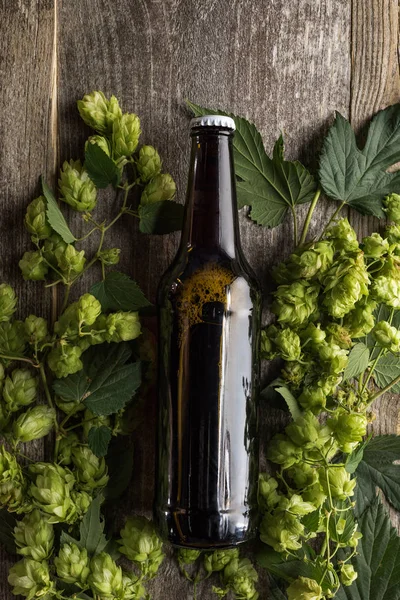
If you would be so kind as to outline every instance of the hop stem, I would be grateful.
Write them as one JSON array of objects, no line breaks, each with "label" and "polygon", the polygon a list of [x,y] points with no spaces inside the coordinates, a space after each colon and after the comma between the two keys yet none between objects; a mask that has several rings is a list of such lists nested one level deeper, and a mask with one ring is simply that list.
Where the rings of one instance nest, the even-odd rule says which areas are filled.
[{"label": "hop stem", "polygon": [[312,216],[319,199],[321,193],[321,189],[318,189],[311,203],[305,220],[301,237],[299,241],[299,245],[301,246],[305,242],[308,231],[311,221]]}]

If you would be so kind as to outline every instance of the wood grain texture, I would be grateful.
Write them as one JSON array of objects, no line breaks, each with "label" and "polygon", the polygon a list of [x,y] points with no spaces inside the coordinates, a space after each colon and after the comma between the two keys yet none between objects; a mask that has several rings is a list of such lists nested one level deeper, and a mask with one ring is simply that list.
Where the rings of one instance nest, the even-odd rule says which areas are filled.
[{"label": "wood grain texture", "polygon": [[[20,226],[26,202],[38,192],[38,175],[43,171],[55,182],[55,166],[65,159],[83,157],[83,144],[90,132],[79,119],[75,102],[87,92],[98,88],[119,98],[124,111],[137,112],[141,118],[144,142],[158,146],[165,168],[176,178],[179,201],[184,200],[188,164],[188,116],[184,106],[185,98],[212,108],[223,108],[251,118],[261,131],[268,152],[282,130],[285,136],[288,158],[298,157],[315,170],[322,138],[336,110],[349,117],[357,128],[376,110],[398,99],[398,2],[394,0],[231,0],[132,0],[57,0],[56,7],[51,0],[0,2],[0,105],[2,109],[0,160],[0,198],[2,209],[2,278],[14,282],[22,297],[37,313],[49,310],[51,297],[43,295],[41,286],[21,284],[16,262],[28,241]],[[120,221],[105,245],[123,248],[120,269],[131,274],[153,301],[159,277],[173,257],[179,236],[156,237],[140,235],[133,220]],[[150,514],[153,494],[155,401],[150,399],[141,414],[141,425],[134,434],[135,458],[134,481],[115,516],[117,526],[126,513],[137,511]],[[291,223],[286,223],[269,232],[250,222],[242,210],[240,218],[243,247],[267,292],[270,282],[268,267],[290,251]],[[180,576],[172,557],[162,566],[162,575],[150,585],[154,600],[192,599],[192,586]],[[396,398],[389,396],[379,402],[376,432],[396,431],[398,415]],[[322,202],[316,213],[310,233],[318,231],[336,205]],[[114,200],[110,194],[101,192],[97,219],[111,217]],[[278,414],[264,414],[263,435],[268,438],[280,423]],[[6,582],[6,560],[2,553],[0,571],[0,599],[10,598]],[[352,214],[351,218],[363,235],[375,222]],[[209,583],[198,587],[198,599],[212,600]],[[80,216],[74,215],[73,230],[78,236],[86,228]],[[77,285],[73,297],[88,287],[98,274],[94,273],[84,285]],[[260,599],[267,600],[266,583],[262,580]],[[95,247],[95,240],[84,246],[89,257]],[[53,42],[53,25],[57,21],[56,46]]]}]

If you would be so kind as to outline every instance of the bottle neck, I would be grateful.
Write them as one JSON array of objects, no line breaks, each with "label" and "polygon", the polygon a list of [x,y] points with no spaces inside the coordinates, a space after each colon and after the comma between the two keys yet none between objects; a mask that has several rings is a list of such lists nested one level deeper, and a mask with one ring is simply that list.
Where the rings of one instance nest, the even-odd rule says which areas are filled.
[{"label": "bottle neck", "polygon": [[235,258],[240,246],[239,237],[235,180],[233,160],[232,134],[225,130],[211,130],[199,129],[192,132],[192,144],[184,226],[182,238],[182,245],[183,249],[192,248],[217,253],[222,251],[230,257]]}]

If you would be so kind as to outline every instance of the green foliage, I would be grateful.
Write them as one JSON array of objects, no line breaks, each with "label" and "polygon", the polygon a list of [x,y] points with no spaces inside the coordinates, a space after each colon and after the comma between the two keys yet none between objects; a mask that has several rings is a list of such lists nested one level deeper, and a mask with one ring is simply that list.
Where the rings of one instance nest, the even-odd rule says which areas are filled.
[{"label": "green foliage", "polygon": [[125,274],[117,272],[111,272],[106,275],[104,280],[93,285],[89,292],[100,301],[103,311],[115,310],[132,311],[136,311],[151,305],[145,297],[138,284]]},{"label": "green foliage", "polygon": [[112,432],[110,428],[105,426],[101,426],[99,427],[91,427],[88,434],[88,443],[89,447],[94,454],[98,457],[102,457],[106,456],[108,451],[108,447],[112,437]]},{"label": "green foliage", "polygon": [[105,188],[110,184],[116,187],[120,182],[121,172],[117,165],[105,152],[98,144],[93,143],[89,143],[86,148],[85,153],[85,167],[90,178],[97,188]]},{"label": "green foliage", "polygon": [[344,380],[348,380],[358,376],[359,374],[364,372],[367,368],[369,363],[369,351],[366,345],[360,342],[354,345],[349,355],[347,364],[343,374]]},{"label": "green foliage", "polygon": [[61,236],[64,242],[68,243],[73,243],[76,239],[70,230],[64,217],[51,190],[42,177],[42,189],[47,202],[47,209],[46,213],[48,221],[52,229]]},{"label": "green foliage", "polygon": [[139,217],[140,219],[139,228],[142,233],[149,234],[164,234],[172,231],[176,231],[182,229],[183,215],[184,210],[183,206],[170,200],[163,200],[139,206]]}]

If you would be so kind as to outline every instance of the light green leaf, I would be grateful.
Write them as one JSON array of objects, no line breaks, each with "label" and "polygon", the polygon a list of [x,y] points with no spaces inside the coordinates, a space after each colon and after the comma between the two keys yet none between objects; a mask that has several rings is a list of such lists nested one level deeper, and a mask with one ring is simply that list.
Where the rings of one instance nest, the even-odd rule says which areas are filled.
[{"label": "light green leaf", "polygon": [[355,497],[357,514],[361,514],[369,504],[373,501],[376,496],[376,488],[379,487],[382,491],[387,499],[396,510],[400,510],[400,465],[393,462],[400,460],[400,436],[392,435],[375,436],[364,449],[363,458],[359,464],[356,473],[357,480],[356,493]]},{"label": "light green leaf", "polygon": [[369,362],[369,349],[365,344],[360,342],[355,345],[352,349],[350,353],[348,358],[348,362],[344,372],[344,379],[345,381],[356,377],[367,369]]},{"label": "light green leaf", "polygon": [[46,213],[48,221],[53,230],[59,234],[66,243],[72,243],[77,240],[70,230],[53,194],[51,190],[42,177],[41,181],[43,193],[47,202],[47,208]]},{"label": "light green leaf", "polygon": [[104,499],[101,494],[94,498],[87,512],[83,518],[80,525],[80,545],[88,551],[89,555],[93,556],[103,551],[108,542],[104,534],[104,519],[101,518],[100,508]]},{"label": "light green leaf", "polygon": [[366,447],[369,443],[371,439],[372,435],[371,435],[364,441],[359,443],[353,452],[347,456],[345,464],[346,471],[351,474],[355,472],[359,464],[363,458],[364,451]]},{"label": "light green leaf", "polygon": [[276,387],[275,390],[277,392],[283,397],[286,402],[290,412],[294,420],[302,416],[302,412],[299,407],[296,399],[287,387],[281,386],[283,387]]},{"label": "light green leaf", "polygon": [[356,556],[351,560],[358,577],[350,587],[341,587],[336,596],[337,600],[400,600],[400,539],[391,523],[388,514],[377,497],[362,515],[359,524],[359,529],[363,534],[358,546]]},{"label": "light green leaf", "polygon": [[98,427],[91,427],[88,434],[88,443],[89,447],[96,456],[100,458],[106,456],[108,449],[108,447],[112,437],[112,432],[110,428],[105,426]]},{"label": "light green leaf", "polygon": [[326,194],[331,198],[345,202],[362,214],[368,214],[381,218],[385,217],[382,207],[382,201],[385,195],[393,192],[400,193],[400,172],[390,173],[386,172],[389,167],[400,161],[400,104],[396,104],[377,113],[371,122],[366,143],[362,151],[357,146],[355,135],[350,124],[340,113],[336,113],[336,119],[324,141],[320,163],[319,175],[322,186]]},{"label": "light green leaf", "polygon": [[243,118],[222,111],[207,109],[187,101],[188,108],[197,116],[208,114],[228,114],[235,120],[236,130],[233,141],[235,165],[235,174],[240,180],[237,184],[239,208],[245,205],[251,206],[250,217],[259,224],[268,227],[275,227],[283,221],[288,210],[298,204],[310,202],[315,194],[317,187],[315,180],[306,168],[298,161],[292,162],[284,160],[284,147],[282,135],[276,142],[272,159],[267,155],[264,148],[261,135],[254,124]]},{"label": "light green leaf", "polygon": [[142,233],[151,234],[165,234],[180,230],[182,229],[184,206],[174,201],[166,200],[164,201],[154,202],[139,206],[138,210],[140,219],[139,228]]},{"label": "light green leaf", "polygon": [[[375,367],[373,375],[375,382],[380,389],[382,389],[391,383],[395,379],[400,376],[400,360],[398,356],[396,356],[389,352],[389,353],[381,357]],[[396,383],[391,389],[391,391],[394,395],[400,393],[400,383]]]},{"label": "light green leaf", "polygon": [[111,184],[115,187],[119,184],[121,176],[121,171],[114,162],[104,151],[98,144],[93,144],[89,142],[87,145],[85,153],[85,164],[84,164],[89,176],[97,188],[105,188]]},{"label": "light green leaf", "polygon": [[122,273],[116,272],[111,272],[106,275],[104,282],[103,280],[93,285],[89,292],[100,301],[103,311],[113,310],[114,311],[136,311],[151,304],[145,297],[137,283],[128,276]]}]

